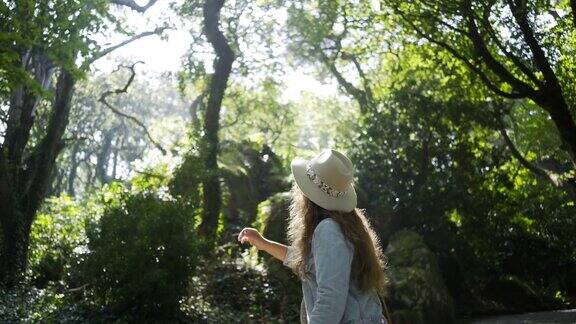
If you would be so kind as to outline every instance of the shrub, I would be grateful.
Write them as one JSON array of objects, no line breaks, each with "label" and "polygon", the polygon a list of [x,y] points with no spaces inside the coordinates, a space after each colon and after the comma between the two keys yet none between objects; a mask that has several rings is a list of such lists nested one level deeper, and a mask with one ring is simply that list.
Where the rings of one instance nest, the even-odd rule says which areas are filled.
[{"label": "shrub", "polygon": [[182,308],[193,322],[208,323],[239,323],[243,322],[254,323],[290,323],[295,321],[286,321],[286,316],[283,312],[284,308],[282,304],[283,298],[280,294],[284,292],[278,282],[268,276],[266,269],[262,264],[258,264],[246,251],[242,256],[236,257],[226,254],[225,249],[220,249],[202,264],[193,279],[195,283]]},{"label": "shrub", "polygon": [[137,313],[147,317],[158,316],[170,317],[179,313],[179,301],[187,292],[189,279],[196,262],[193,232],[193,219],[188,211],[176,202],[163,200],[149,192],[126,195],[117,206],[111,207],[105,211],[97,224],[93,224],[87,228],[89,252],[82,266],[82,274],[98,302],[111,308],[116,312]]},{"label": "shrub", "polygon": [[17,286],[10,289],[0,289],[0,323],[38,322],[43,320],[45,317],[50,315],[62,304],[63,296],[50,290],[38,289],[33,287],[21,286]]},{"label": "shrub", "polygon": [[68,278],[73,267],[78,261],[83,248],[87,242],[84,229],[88,214],[74,199],[68,196],[49,198],[44,204],[43,208],[38,214],[32,227],[30,239],[30,250],[28,256],[28,276],[37,287],[44,287],[52,281],[60,281]]}]

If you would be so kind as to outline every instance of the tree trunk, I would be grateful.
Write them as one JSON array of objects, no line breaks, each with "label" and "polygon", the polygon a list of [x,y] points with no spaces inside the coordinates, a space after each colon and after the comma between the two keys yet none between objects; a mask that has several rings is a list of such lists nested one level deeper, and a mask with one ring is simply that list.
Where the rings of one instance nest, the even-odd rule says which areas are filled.
[{"label": "tree trunk", "polygon": [[119,149],[117,148],[115,148],[113,154],[113,158],[112,171],[111,178],[113,181],[117,179],[117,171],[118,161]]},{"label": "tree trunk", "polygon": [[64,147],[62,140],[66,128],[68,124],[72,98],[76,81],[74,77],[66,70],[62,70],[58,79],[56,90],[56,94],[52,108],[52,112],[45,136],[35,148],[27,162],[28,167],[27,172],[23,175],[28,188],[23,197],[24,205],[29,213],[35,214],[44,198],[50,178],[49,177],[55,165],[56,159],[58,155]]},{"label": "tree trunk", "polygon": [[79,162],[77,158],[79,147],[80,145],[78,141],[76,141],[72,149],[71,155],[70,168],[67,179],[67,194],[70,196],[74,197],[75,195],[75,188],[74,183],[76,179]]},{"label": "tree trunk", "polygon": [[562,142],[562,146],[568,153],[571,159],[573,168],[576,169],[576,125],[572,119],[566,118],[567,114],[562,111],[550,111],[551,118],[559,132],[560,137]]},{"label": "tree trunk", "polygon": [[22,213],[21,209],[14,205],[10,206],[3,206],[2,237],[2,241],[0,244],[0,271],[0,286],[4,286],[11,287],[17,284],[23,278],[27,263],[27,254],[29,243],[29,237],[33,216]]},{"label": "tree trunk", "polygon": [[[11,93],[8,117],[7,127],[2,149],[7,152],[7,159],[10,161],[20,161],[23,156],[30,136],[31,130],[35,117],[35,111],[41,98],[28,86],[22,85],[14,89]],[[34,78],[43,89],[47,89],[50,87],[53,73],[53,68],[49,58],[45,54],[41,53],[34,54],[30,49],[21,53],[20,64],[23,69],[32,73]]]},{"label": "tree trunk", "polygon": [[104,136],[100,150],[100,151],[97,155],[97,163],[95,171],[96,177],[98,181],[102,184],[109,183],[109,177],[107,176],[108,164],[110,157],[112,144],[112,140],[114,132],[114,130],[110,130],[104,134]]},{"label": "tree trunk", "polygon": [[224,4],[224,0],[206,0],[203,7],[204,23],[204,32],[217,55],[214,66],[214,73],[210,79],[209,95],[205,113],[204,124],[203,153],[205,172],[203,183],[203,218],[198,232],[213,243],[215,240],[216,230],[222,202],[219,173],[217,163],[217,159],[219,148],[218,132],[220,127],[219,121],[220,115],[220,109],[231,71],[233,62],[235,58],[226,38],[219,28],[220,12]]},{"label": "tree trunk", "polygon": [[561,91],[560,91],[547,95],[535,98],[534,101],[548,112],[558,131],[563,145],[563,149],[567,151],[572,161],[573,167],[576,168],[576,124],[568,106]]},{"label": "tree trunk", "polygon": [[2,232],[0,247],[0,286],[13,286],[19,279],[17,275],[25,265],[21,263],[26,259],[22,254],[23,249],[20,248],[16,238],[25,236],[18,234],[18,223],[23,221],[24,217],[18,213],[17,200],[15,196],[13,183],[11,175],[11,167],[7,159],[8,154],[2,149],[0,156],[0,206],[2,206],[2,211],[0,214],[0,225]]},{"label": "tree trunk", "polygon": [[576,0],[570,0],[570,7],[572,10],[572,26],[573,24],[575,29],[576,27]]},{"label": "tree trunk", "polygon": [[[4,145],[0,151],[0,205],[2,209],[0,216],[0,223],[2,227],[2,242],[0,246],[0,285],[7,286],[12,286],[18,283],[22,277],[26,268],[30,232],[34,217],[44,198],[50,182],[57,155],[63,147],[61,139],[67,126],[75,80],[71,74],[64,70],[59,75],[51,115],[46,134],[33,150],[28,158],[23,161],[6,159],[10,156]],[[25,169],[21,170],[21,165],[26,165]]]},{"label": "tree trunk", "polygon": [[51,185],[49,190],[48,191],[48,196],[57,196],[61,193],[63,192],[62,188],[65,176],[64,174],[64,170],[59,170],[58,168],[54,168],[51,176],[52,180],[50,181]]}]

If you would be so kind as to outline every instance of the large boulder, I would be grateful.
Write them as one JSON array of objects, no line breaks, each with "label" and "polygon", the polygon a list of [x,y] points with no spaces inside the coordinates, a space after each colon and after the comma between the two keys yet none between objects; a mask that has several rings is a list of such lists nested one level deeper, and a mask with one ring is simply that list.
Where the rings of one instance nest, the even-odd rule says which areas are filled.
[{"label": "large boulder", "polygon": [[392,316],[394,324],[401,324],[405,323],[414,324],[425,323],[429,324],[440,323],[455,323],[455,314],[453,301],[444,283],[438,264],[437,258],[434,254],[425,244],[421,236],[412,230],[402,230],[393,234],[385,251],[389,264],[388,274],[390,281],[386,295],[386,299],[392,312]]},{"label": "large boulder", "polygon": [[[267,267],[271,285],[276,289],[281,298],[277,311],[283,318],[288,323],[298,322],[302,297],[301,283],[295,274],[287,267],[277,260],[264,253],[260,253]],[[285,192],[275,194],[258,206],[258,214],[256,226],[263,228],[263,235],[267,238],[287,245],[286,229],[288,224],[289,207],[291,196],[289,192]]]}]

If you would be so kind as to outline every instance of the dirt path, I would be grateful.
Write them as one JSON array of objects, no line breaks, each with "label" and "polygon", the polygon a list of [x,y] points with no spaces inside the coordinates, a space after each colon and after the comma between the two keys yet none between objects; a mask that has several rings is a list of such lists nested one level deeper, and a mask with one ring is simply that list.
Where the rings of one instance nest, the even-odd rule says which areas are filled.
[{"label": "dirt path", "polygon": [[491,317],[472,320],[467,323],[472,324],[558,324],[572,324],[576,323],[576,308],[571,310],[565,310],[549,312],[531,313]]}]

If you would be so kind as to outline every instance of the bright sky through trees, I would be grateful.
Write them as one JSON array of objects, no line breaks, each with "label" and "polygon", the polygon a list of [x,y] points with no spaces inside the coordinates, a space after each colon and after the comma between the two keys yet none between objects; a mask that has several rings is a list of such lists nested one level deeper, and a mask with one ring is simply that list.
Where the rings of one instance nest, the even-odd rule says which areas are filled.
[{"label": "bright sky through trees", "polygon": [[[124,14],[127,25],[132,27],[136,32],[140,32],[154,29],[162,21],[173,23],[175,27],[164,32],[165,39],[156,36],[146,37],[125,46],[97,62],[94,67],[105,72],[109,72],[116,68],[116,62],[122,58],[132,61],[144,61],[144,65],[139,66],[138,70],[160,73],[177,73],[181,67],[182,59],[189,47],[192,40],[189,29],[170,8],[170,3],[180,3],[181,0],[174,1],[162,0],[143,14],[137,13],[127,9],[120,9]],[[321,81],[317,80],[311,68],[304,66],[293,67],[286,65],[285,89],[282,94],[282,99],[286,101],[297,101],[302,98],[302,92],[306,91],[318,96],[328,96],[337,94],[337,86],[335,82],[329,79]],[[111,44],[121,41],[127,37],[114,33],[106,36]],[[279,20],[286,20],[285,15],[277,14]],[[211,58],[206,57],[206,66],[209,67]],[[136,1],[142,3],[146,1]]]}]

